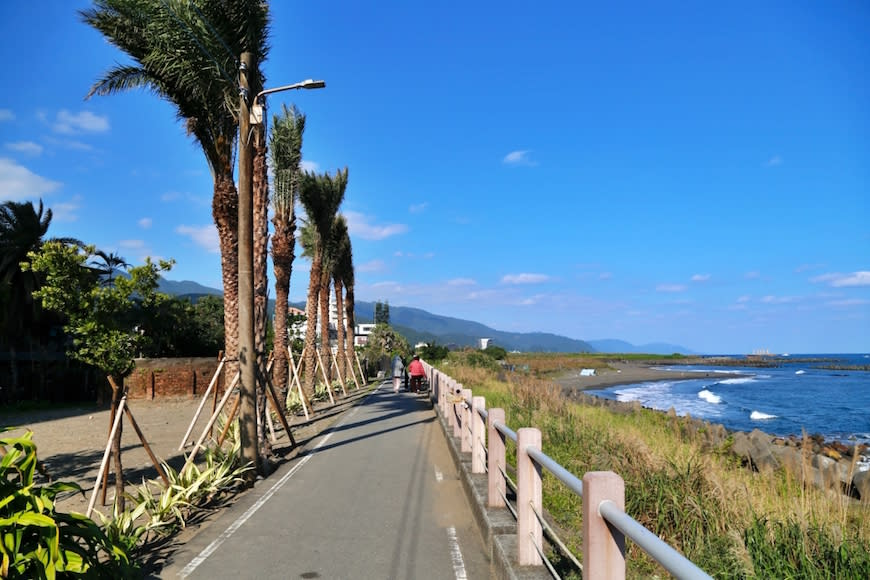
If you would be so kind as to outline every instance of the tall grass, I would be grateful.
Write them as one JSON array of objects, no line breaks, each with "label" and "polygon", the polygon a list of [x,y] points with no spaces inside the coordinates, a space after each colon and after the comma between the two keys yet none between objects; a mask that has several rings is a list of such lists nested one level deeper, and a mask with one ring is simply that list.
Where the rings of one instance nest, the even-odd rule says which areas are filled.
[{"label": "tall grass", "polygon": [[[465,365],[462,357],[452,357],[443,369],[477,395],[485,397],[487,408],[504,407],[507,423],[514,429],[532,425],[542,430],[543,451],[581,478],[586,471],[612,470],[624,478],[626,486],[626,512],[716,578],[870,578],[870,502],[859,504],[844,495],[822,490],[782,472],[755,473],[741,467],[724,449],[706,450],[689,436],[683,419],[637,407],[622,413],[566,400],[558,387],[536,377],[570,365],[587,365],[588,357],[568,357],[548,356],[528,357],[529,372],[504,373],[489,365]],[[544,506],[564,534],[566,542],[577,555],[581,554],[581,500],[554,478],[544,475]],[[629,541],[628,556],[630,577],[643,577],[667,573]]]}]

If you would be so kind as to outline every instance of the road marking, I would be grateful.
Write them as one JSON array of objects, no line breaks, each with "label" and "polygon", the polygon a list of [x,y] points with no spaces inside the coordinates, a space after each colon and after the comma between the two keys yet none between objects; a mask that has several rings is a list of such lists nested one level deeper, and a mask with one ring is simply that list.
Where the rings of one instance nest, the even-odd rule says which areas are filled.
[{"label": "road marking", "polygon": [[441,471],[440,472],[436,466],[435,468],[435,477],[436,481],[440,483],[441,482],[443,481],[443,475]]},{"label": "road marking", "polygon": [[451,527],[447,529],[448,538],[455,578],[458,580],[467,580],[467,576],[455,528]]},{"label": "road marking", "polygon": [[223,532],[204,549],[186,566],[179,573],[179,577],[186,578],[227,540],[249,519],[294,475],[314,456],[316,451],[326,444],[336,430],[354,415],[361,406],[357,405],[345,415],[340,422],[330,428],[328,433],[322,437],[318,444],[287,473],[278,481],[241,516],[237,519]]}]

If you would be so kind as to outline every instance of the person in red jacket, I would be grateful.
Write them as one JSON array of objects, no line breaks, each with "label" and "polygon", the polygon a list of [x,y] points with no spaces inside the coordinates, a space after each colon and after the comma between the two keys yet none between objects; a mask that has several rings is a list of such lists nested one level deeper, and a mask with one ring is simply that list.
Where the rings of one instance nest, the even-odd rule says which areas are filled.
[{"label": "person in red jacket", "polygon": [[412,362],[408,365],[408,370],[411,378],[410,387],[411,392],[419,392],[421,388],[423,379],[425,375],[424,367],[419,359],[419,355],[414,355]]}]

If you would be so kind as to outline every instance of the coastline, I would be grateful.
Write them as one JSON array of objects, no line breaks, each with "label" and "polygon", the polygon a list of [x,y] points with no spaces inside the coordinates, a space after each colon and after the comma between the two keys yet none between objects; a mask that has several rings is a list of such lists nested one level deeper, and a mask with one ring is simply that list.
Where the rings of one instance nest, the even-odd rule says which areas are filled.
[{"label": "coastline", "polygon": [[742,378],[750,375],[729,372],[713,371],[696,372],[667,370],[636,363],[622,362],[610,364],[611,369],[596,369],[596,374],[591,376],[580,376],[580,372],[576,370],[568,371],[554,378],[555,382],[563,388],[582,391],[602,389],[615,386],[651,382],[682,380],[703,379]]}]

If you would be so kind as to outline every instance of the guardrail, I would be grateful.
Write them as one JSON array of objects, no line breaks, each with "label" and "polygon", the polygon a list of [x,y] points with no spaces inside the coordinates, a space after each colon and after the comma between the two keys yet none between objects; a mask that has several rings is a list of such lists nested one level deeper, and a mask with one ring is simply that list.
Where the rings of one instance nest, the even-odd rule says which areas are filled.
[{"label": "guardrail", "polygon": [[[461,452],[470,453],[472,474],[487,474],[487,507],[510,509],[517,521],[517,563],[522,566],[546,566],[555,577],[555,571],[545,558],[543,540],[542,469],[546,469],[569,489],[582,498],[583,578],[625,579],[625,537],[629,538],[674,576],[683,579],[711,579],[709,575],[625,512],[625,488],[623,479],[614,472],[588,472],[580,479],[544,453],[541,448],[541,431],[535,428],[520,428],[515,432],[506,425],[504,410],[499,408],[486,409],[484,397],[477,396],[444,373],[424,362],[432,396],[460,443]],[[514,442],[517,450],[516,467],[516,509],[512,507],[507,497],[507,486],[511,481],[506,471],[506,443],[508,439]],[[575,556],[555,537],[561,550],[579,566]]]}]

